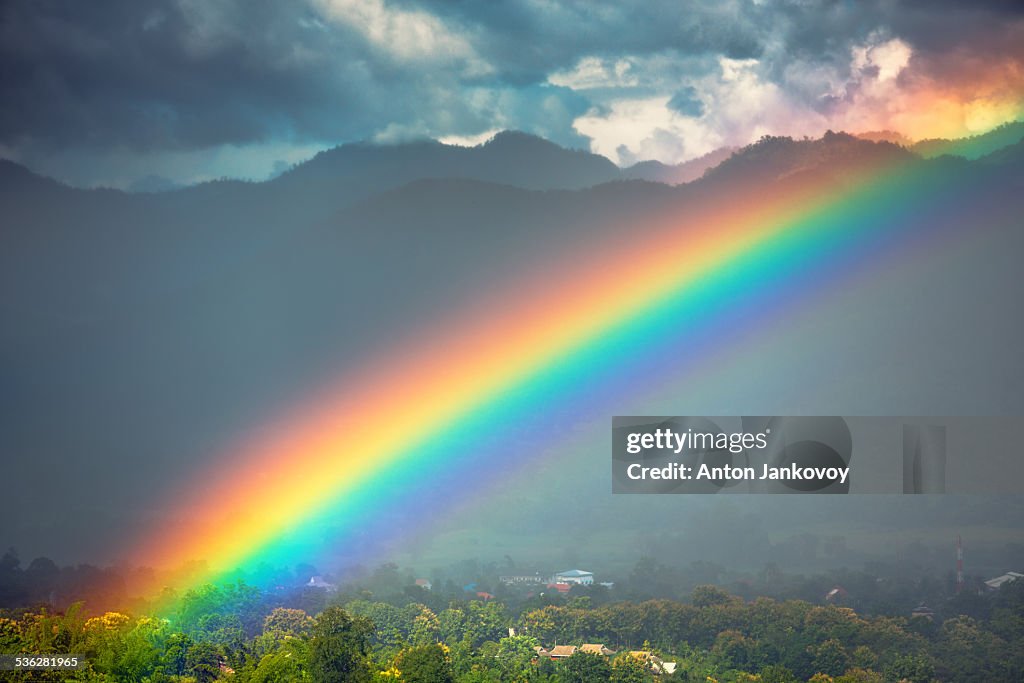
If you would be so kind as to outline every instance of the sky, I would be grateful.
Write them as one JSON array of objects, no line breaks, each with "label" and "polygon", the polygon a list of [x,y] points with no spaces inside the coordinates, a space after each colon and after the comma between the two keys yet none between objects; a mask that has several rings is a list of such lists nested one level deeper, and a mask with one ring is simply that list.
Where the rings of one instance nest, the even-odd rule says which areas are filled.
[{"label": "sky", "polygon": [[104,2],[5,0],[0,6],[0,155],[72,184],[135,187],[194,182],[218,177],[267,178],[326,148],[353,141],[398,142],[429,137],[456,144],[477,144],[502,129],[519,129],[573,148],[589,149],[625,166],[647,158],[675,164],[725,146],[746,144],[764,135],[818,135],[829,129],[856,132],[891,130],[913,139],[970,135],[1015,118],[1024,106],[1024,10],[1012,2],[745,0],[626,3],[596,0],[521,0],[500,3],[416,0],[112,0]]}]

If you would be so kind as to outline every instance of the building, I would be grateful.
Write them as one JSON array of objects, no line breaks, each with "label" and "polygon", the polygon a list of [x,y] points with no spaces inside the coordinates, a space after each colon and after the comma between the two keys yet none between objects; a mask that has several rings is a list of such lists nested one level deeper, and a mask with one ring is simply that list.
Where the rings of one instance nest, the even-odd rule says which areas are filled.
[{"label": "building", "polygon": [[673,674],[677,668],[677,662],[666,662],[659,657],[648,651],[630,651],[629,655],[645,663],[648,667],[650,672],[656,675],[666,674],[669,675]]},{"label": "building", "polygon": [[551,579],[549,583],[567,583],[579,585],[592,585],[594,582],[594,573],[578,569],[571,569],[556,573]]},{"label": "building", "polygon": [[316,575],[317,576],[312,576],[306,586],[323,589],[329,592],[333,592],[337,588],[335,584],[326,581],[322,576]]},{"label": "building", "polygon": [[824,595],[825,601],[834,603],[845,601],[849,596],[847,591],[841,586],[836,585]]},{"label": "building", "polygon": [[566,645],[557,645],[547,651],[549,657],[553,660],[568,658],[577,652],[578,648],[576,646]]},{"label": "building", "polygon": [[920,617],[932,621],[934,618],[934,611],[923,603],[911,612],[911,618]]},{"label": "building", "polygon": [[615,651],[609,649],[603,644],[598,644],[586,643],[580,646],[579,650],[586,653],[602,655],[607,657],[615,654]]},{"label": "building", "polygon": [[431,590],[433,584],[427,579],[423,578],[415,579],[415,585],[420,587],[426,590]]},{"label": "building", "polygon": [[499,577],[499,581],[506,585],[544,585],[547,581],[539,574],[535,574],[531,575],[504,575]]},{"label": "building", "polygon": [[1010,571],[1005,574],[986,581],[983,583],[991,590],[998,590],[1004,585],[1012,582],[1020,578],[1024,578],[1024,574]]}]

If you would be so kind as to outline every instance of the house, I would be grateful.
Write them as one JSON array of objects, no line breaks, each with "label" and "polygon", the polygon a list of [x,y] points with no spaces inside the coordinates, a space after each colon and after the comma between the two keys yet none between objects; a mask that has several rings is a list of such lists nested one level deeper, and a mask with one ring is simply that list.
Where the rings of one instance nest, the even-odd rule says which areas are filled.
[{"label": "house", "polygon": [[551,590],[555,590],[563,594],[568,593],[571,588],[571,584],[562,582],[564,583],[548,583],[546,587]]},{"label": "house", "polygon": [[567,583],[581,585],[592,585],[594,582],[594,573],[577,569],[571,569],[556,573],[551,579],[549,583]]},{"label": "house", "polygon": [[336,590],[336,585],[326,581],[322,576],[317,575],[311,577],[309,581],[306,585],[308,587],[320,588],[330,592]]},{"label": "house", "polygon": [[557,645],[547,651],[549,657],[553,660],[567,658],[575,654],[578,650],[577,646],[565,645]]},{"label": "house", "polygon": [[828,602],[842,602],[848,598],[848,592],[841,586],[836,585],[824,595],[824,599]]},{"label": "house", "polygon": [[606,657],[615,654],[615,651],[609,649],[603,644],[599,644],[585,643],[578,648],[583,652],[601,655]]},{"label": "house", "polygon": [[433,584],[427,579],[423,578],[415,579],[415,585],[425,589],[426,590],[431,590]]},{"label": "house", "polygon": [[488,601],[494,599],[494,595],[487,592],[481,591],[476,592],[476,597],[484,601]]},{"label": "house", "polygon": [[1010,571],[1005,574],[986,581],[983,583],[991,590],[999,590],[1002,586],[1024,577],[1024,574]]},{"label": "house", "polygon": [[541,646],[534,646],[533,649],[538,657],[550,657],[550,652]]},{"label": "house", "polygon": [[678,666],[676,662],[666,662],[659,657],[648,651],[630,651],[629,655],[647,664],[650,672],[656,675],[666,674],[670,675],[674,673]]},{"label": "house", "polygon": [[547,582],[545,580],[540,574],[535,574],[533,575],[507,575],[499,576],[499,581],[506,585],[541,585]]},{"label": "house", "polygon": [[934,617],[934,611],[923,603],[911,612],[911,617],[919,617],[927,619],[928,621],[932,621]]}]

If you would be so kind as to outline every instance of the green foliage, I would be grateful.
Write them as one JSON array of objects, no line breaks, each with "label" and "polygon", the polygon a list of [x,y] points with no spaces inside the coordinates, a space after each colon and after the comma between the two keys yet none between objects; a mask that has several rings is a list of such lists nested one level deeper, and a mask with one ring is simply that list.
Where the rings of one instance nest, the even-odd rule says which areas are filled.
[{"label": "green foliage", "polygon": [[186,673],[187,663],[187,654],[194,643],[190,637],[182,633],[174,633],[168,637],[161,660],[162,660],[162,670],[168,674],[177,675],[182,675]]},{"label": "green foliage", "polygon": [[966,615],[947,620],[941,627],[937,654],[942,653],[945,664],[940,672],[940,677],[966,682],[1000,680],[1013,680],[1013,673],[1010,669],[1014,660],[1005,642],[995,634],[985,630],[977,620]]},{"label": "green foliage", "polygon": [[698,607],[706,607],[718,605],[724,605],[735,599],[725,591],[715,586],[709,585],[702,585],[696,587],[693,592],[691,598],[692,603]]},{"label": "green foliage", "polygon": [[324,683],[358,683],[371,680],[370,669],[367,662],[368,642],[373,630],[373,623],[362,617],[353,617],[340,607],[332,606],[324,610],[316,619],[312,631],[310,654],[310,671],[314,680]]},{"label": "green foliage", "polygon": [[[332,605],[314,617],[299,608],[281,606],[240,585],[196,589],[177,613],[182,622],[110,612],[88,617],[80,604],[63,612],[0,614],[0,648],[7,652],[84,654],[89,664],[77,680],[140,683],[196,683],[230,678],[237,683],[280,681],[430,681],[546,683],[599,680],[626,683],[715,680],[721,683],[809,681],[817,683],[853,683],[1024,680],[1024,646],[1019,625],[1024,591],[983,597],[990,619],[961,616],[936,620],[925,630],[903,618],[864,616],[847,607],[758,598],[748,602],[710,586],[694,591],[694,605],[668,600],[607,603],[578,599],[529,608],[514,618],[503,603],[457,600],[438,613],[422,602],[391,604],[362,598],[345,603],[351,610]],[[536,655],[538,645],[587,643],[605,643],[621,652],[614,660],[581,652],[558,662]],[[663,661],[677,664],[676,673],[651,673]],[[644,658],[629,654],[642,643]],[[505,636],[511,623],[521,635]],[[437,595],[417,595],[436,605]],[[229,611],[237,607],[245,617]]]},{"label": "green foliage", "polygon": [[774,664],[761,669],[760,675],[762,683],[798,683],[798,680],[791,670],[782,665]]},{"label": "green foliage", "polygon": [[263,633],[281,637],[290,636],[298,637],[307,636],[311,633],[315,621],[303,610],[280,607],[275,609],[263,620]]},{"label": "green foliage", "polygon": [[927,657],[920,655],[898,656],[884,671],[885,679],[910,683],[928,683],[935,678],[935,668]]},{"label": "green foliage", "polygon": [[401,608],[382,602],[372,602],[368,600],[357,600],[346,603],[345,608],[350,614],[366,618],[374,624],[374,631],[372,635],[372,643],[388,647],[400,647],[407,641],[411,627],[411,621]]},{"label": "green foliage", "polygon": [[565,683],[595,683],[610,680],[612,669],[605,657],[592,653],[577,651],[560,663],[559,670],[561,680]]},{"label": "green foliage", "polygon": [[406,683],[451,683],[453,679],[452,669],[447,654],[442,646],[436,644],[417,646],[405,649],[396,657],[395,666],[401,674],[401,682]]},{"label": "green foliage", "polygon": [[829,639],[817,645],[811,646],[810,651],[813,657],[812,667],[818,672],[833,676],[837,676],[846,671],[850,664],[850,658],[842,644],[837,639]]},{"label": "green foliage", "polygon": [[612,669],[610,679],[611,683],[644,683],[652,680],[652,676],[647,665],[642,661],[636,657],[631,656],[628,652],[615,658],[612,663]]},{"label": "green foliage", "polygon": [[185,672],[194,677],[197,683],[208,683],[215,680],[220,674],[220,657],[217,649],[213,644],[200,642],[192,645],[188,650],[185,657]]},{"label": "green foliage", "polygon": [[411,626],[409,633],[409,641],[414,645],[428,645],[437,643],[440,631],[440,623],[436,614],[425,605],[417,604],[407,606],[407,612],[411,610],[412,615]]},{"label": "green foliage", "polygon": [[488,641],[496,642],[506,635],[510,620],[503,604],[493,601],[484,603],[476,601],[472,601],[467,604],[464,638],[473,643],[478,644]]},{"label": "green foliage", "polygon": [[500,639],[496,658],[499,670],[504,680],[515,681],[524,681],[530,679],[534,674],[536,668],[533,661],[536,656],[534,648],[540,644],[534,637],[516,635]]},{"label": "green foliage", "polygon": [[233,584],[217,585],[205,585],[186,592],[177,602],[177,611],[172,621],[183,632],[193,635],[214,632],[222,628],[238,628],[247,633],[257,633],[261,627],[263,619],[260,606],[261,593],[258,589],[239,581]]},{"label": "green foliage", "polygon": [[287,637],[278,643],[274,650],[262,656],[250,671],[245,672],[249,683],[274,683],[278,681],[301,681],[312,680],[309,669],[309,642],[303,639],[294,637]]}]

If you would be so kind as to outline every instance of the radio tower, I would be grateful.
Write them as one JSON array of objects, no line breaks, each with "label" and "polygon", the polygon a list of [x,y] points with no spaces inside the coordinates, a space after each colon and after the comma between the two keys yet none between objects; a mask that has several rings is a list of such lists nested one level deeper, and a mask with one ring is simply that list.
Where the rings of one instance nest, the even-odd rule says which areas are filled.
[{"label": "radio tower", "polygon": [[962,543],[960,535],[957,535],[956,540],[956,593],[959,594],[962,590],[964,585],[963,562],[963,552]]}]

